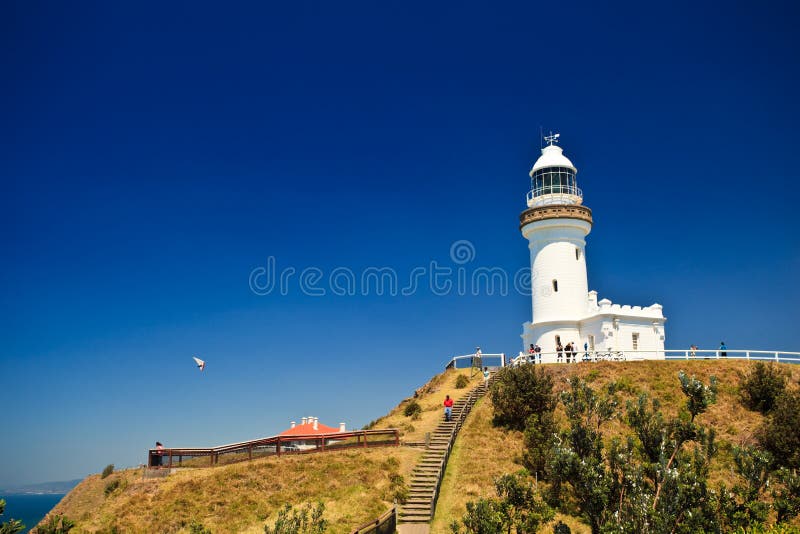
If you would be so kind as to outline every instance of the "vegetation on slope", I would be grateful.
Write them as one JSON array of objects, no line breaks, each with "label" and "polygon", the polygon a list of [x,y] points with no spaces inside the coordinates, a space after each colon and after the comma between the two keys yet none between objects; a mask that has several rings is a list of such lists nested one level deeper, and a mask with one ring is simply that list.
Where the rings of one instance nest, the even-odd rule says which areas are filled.
[{"label": "vegetation on slope", "polygon": [[[749,462],[753,457],[742,457],[742,449],[757,444],[757,430],[765,420],[760,413],[747,410],[740,401],[742,393],[739,388],[741,374],[751,375],[752,363],[741,361],[712,361],[604,363],[577,365],[545,366],[552,374],[557,394],[573,389],[569,379],[579,377],[597,392],[603,391],[613,382],[618,396],[620,416],[602,424],[605,448],[615,439],[631,433],[624,416],[626,401],[636,402],[641,393],[647,393],[650,398],[660,398],[665,420],[675,417],[687,403],[677,376],[682,368],[708,385],[711,375],[717,375],[719,384],[717,399],[698,419],[706,426],[717,430],[717,453],[709,466],[708,486],[719,487],[723,484],[730,489],[743,481],[736,473],[743,458]],[[495,497],[494,480],[501,474],[519,472],[525,465],[524,433],[493,426],[492,419],[497,415],[488,397],[478,405],[463,429],[449,464],[432,529],[436,533],[448,532],[450,521],[464,517],[467,503],[478,498],[486,500]],[[577,517],[567,518],[560,516],[555,520],[564,520],[574,532],[587,532],[589,527],[578,524]],[[568,427],[563,403],[559,403],[554,417],[562,431]],[[798,368],[781,365],[790,385],[797,384]],[[750,513],[728,501],[735,513]],[[763,485],[760,496],[755,497],[756,501],[765,497]],[[741,487],[741,494],[751,490]],[[542,531],[553,531],[551,525]],[[542,491],[548,485],[540,484]]]}]

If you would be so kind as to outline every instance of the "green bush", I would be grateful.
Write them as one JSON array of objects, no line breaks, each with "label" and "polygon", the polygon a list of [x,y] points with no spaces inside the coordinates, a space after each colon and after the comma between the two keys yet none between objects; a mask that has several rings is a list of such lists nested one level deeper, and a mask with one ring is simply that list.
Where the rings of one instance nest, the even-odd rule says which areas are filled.
[{"label": "green bush", "polygon": [[469,382],[468,378],[464,375],[459,375],[456,380],[455,383],[455,388],[460,389],[462,389],[468,386]]},{"label": "green bush", "polygon": [[522,459],[522,464],[541,480],[547,480],[547,468],[551,460],[553,448],[557,437],[558,429],[552,412],[543,412],[529,416],[524,433],[524,440],[525,448]]},{"label": "green bush", "polygon": [[40,534],[66,534],[75,527],[75,522],[62,515],[55,515],[50,517],[48,521],[38,526],[36,531]]},{"label": "green bush", "polygon": [[405,503],[409,496],[409,489],[405,482],[404,476],[394,473],[389,476],[390,482],[390,498],[395,501],[401,504]]},{"label": "green bush", "polygon": [[119,479],[116,479],[109,481],[106,485],[104,489],[104,493],[107,497],[108,496],[120,487],[120,483],[121,484]]},{"label": "green bush", "polygon": [[290,504],[286,504],[279,512],[274,527],[265,524],[264,530],[265,534],[321,534],[326,531],[329,522],[322,517],[325,508],[323,503],[319,502],[313,509],[310,504],[299,510],[294,510]]},{"label": "green bush", "polygon": [[786,374],[774,364],[766,364],[762,362],[756,362],[751,371],[745,375],[740,374],[740,395],[743,403],[747,408],[766,414],[772,410],[778,397],[785,391],[786,381]]},{"label": "green bush", "polygon": [[189,526],[189,530],[190,534],[212,534],[211,530],[206,528],[203,524],[193,519]]},{"label": "green bush", "polygon": [[540,414],[553,411],[557,403],[557,399],[553,391],[553,382],[552,375],[540,366],[527,365],[518,367],[505,367],[498,372],[496,380],[491,389],[491,399],[494,406],[494,424],[516,430],[523,430],[529,417],[534,414]]},{"label": "green bush", "polygon": [[403,414],[408,417],[412,417],[416,416],[419,417],[419,415],[422,411],[422,408],[416,400],[412,400],[405,406]]},{"label": "green bush", "polygon": [[525,533],[536,532],[540,526],[552,520],[555,514],[553,510],[543,502],[533,487],[532,482],[527,476],[506,474],[494,480],[497,498],[484,498],[466,504],[467,512],[463,515],[461,523],[453,521],[450,526],[452,534],[467,534],[471,533],[486,534]]},{"label": "green bush", "polygon": [[114,464],[108,464],[103,470],[101,475],[101,479],[104,479],[114,472],[114,468],[115,468]]},{"label": "green bush", "polygon": [[771,453],[776,465],[794,469],[800,468],[800,390],[786,391],[776,399],[775,403],[759,433],[759,441],[762,447]]}]

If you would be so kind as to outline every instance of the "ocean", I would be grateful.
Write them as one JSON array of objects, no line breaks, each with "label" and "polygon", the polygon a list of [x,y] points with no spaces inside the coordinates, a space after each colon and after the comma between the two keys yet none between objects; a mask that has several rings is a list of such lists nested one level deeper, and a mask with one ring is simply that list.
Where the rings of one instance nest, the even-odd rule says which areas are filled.
[{"label": "ocean", "polygon": [[0,522],[9,520],[10,518],[21,520],[27,528],[21,532],[26,533],[42,519],[64,496],[64,494],[11,494],[7,495],[0,495],[6,502],[5,514],[0,518]]}]

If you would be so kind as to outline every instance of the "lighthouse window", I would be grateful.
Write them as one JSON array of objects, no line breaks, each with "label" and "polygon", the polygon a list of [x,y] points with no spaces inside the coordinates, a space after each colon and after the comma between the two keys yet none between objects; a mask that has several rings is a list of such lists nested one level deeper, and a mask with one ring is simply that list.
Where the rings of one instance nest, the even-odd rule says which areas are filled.
[{"label": "lighthouse window", "polygon": [[575,252],[576,261],[580,259],[580,255],[581,253],[580,248],[576,247]]},{"label": "lighthouse window", "polygon": [[547,194],[557,194],[562,193],[571,194],[575,194],[576,181],[575,180],[575,172],[567,167],[550,167],[538,170],[533,174],[532,187],[535,192],[535,196]]},{"label": "lighthouse window", "polygon": [[558,285],[557,280],[554,279],[552,282],[554,292],[558,292]]}]

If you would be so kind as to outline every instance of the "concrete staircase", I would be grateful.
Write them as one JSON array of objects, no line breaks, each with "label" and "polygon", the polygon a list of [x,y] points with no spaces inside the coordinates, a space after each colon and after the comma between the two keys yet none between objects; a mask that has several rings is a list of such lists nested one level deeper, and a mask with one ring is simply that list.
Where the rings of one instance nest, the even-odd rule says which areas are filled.
[{"label": "concrete staircase", "polygon": [[[423,534],[428,532],[428,527],[434,513],[441,482],[454,441],[466,417],[478,399],[487,393],[487,389],[482,380],[480,385],[475,387],[465,396],[454,403],[451,421],[445,421],[443,415],[441,421],[431,436],[425,452],[413,470],[409,490],[409,496],[406,502],[397,508],[398,531],[402,534]],[[490,385],[494,378],[492,374]]]}]

